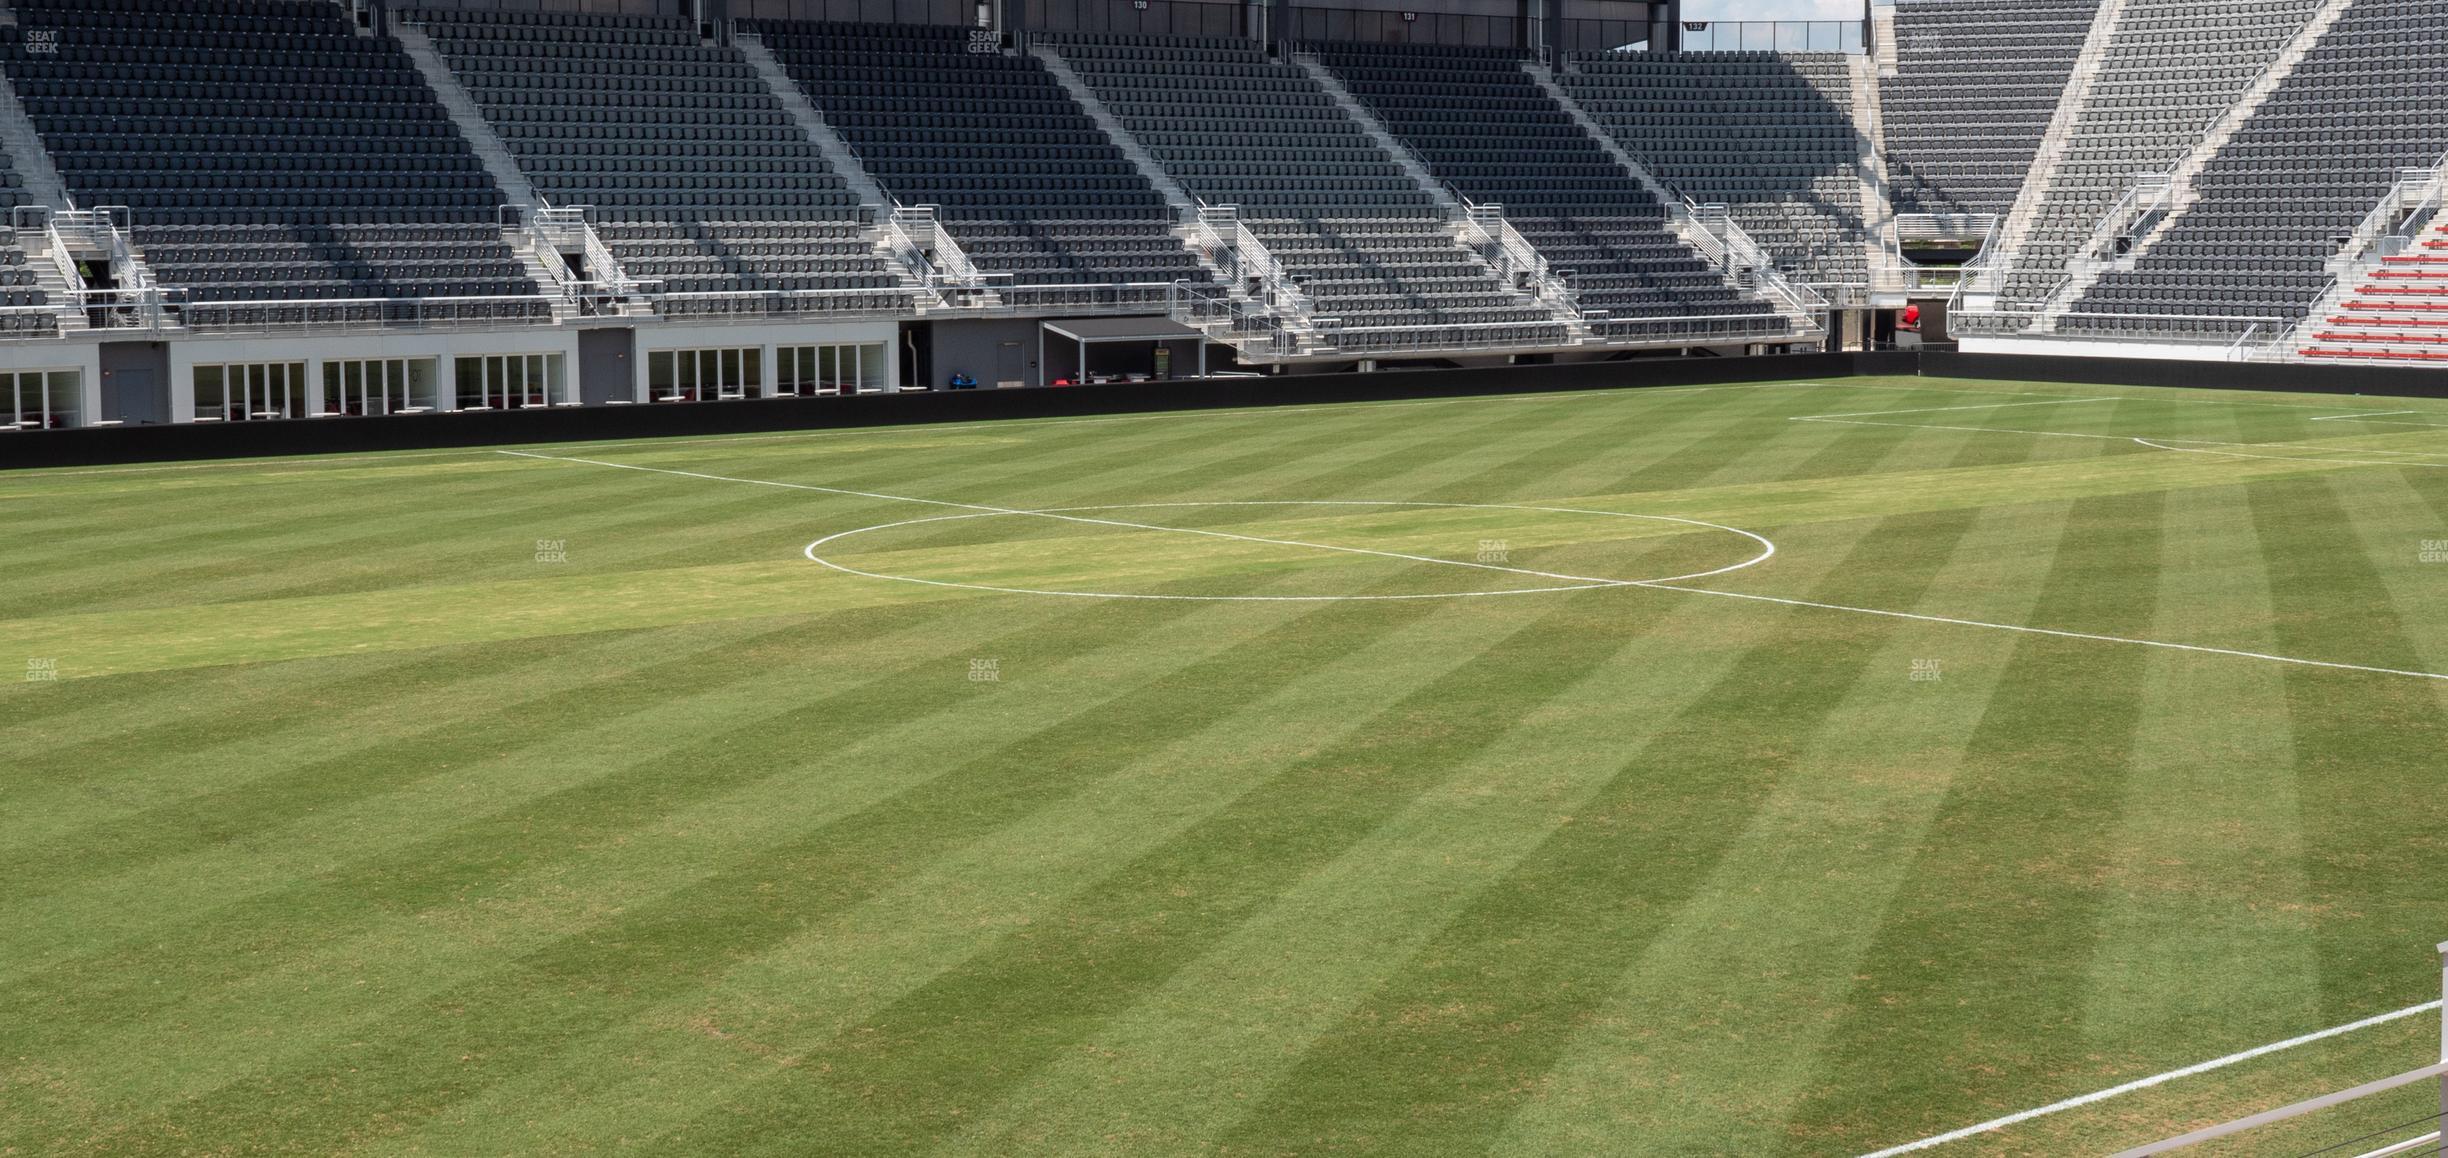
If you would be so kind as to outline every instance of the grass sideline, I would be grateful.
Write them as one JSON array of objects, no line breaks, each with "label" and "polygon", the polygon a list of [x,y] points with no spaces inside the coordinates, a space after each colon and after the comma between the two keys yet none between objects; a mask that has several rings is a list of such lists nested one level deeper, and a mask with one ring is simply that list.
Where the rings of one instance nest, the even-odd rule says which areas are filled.
[{"label": "grass sideline", "polygon": [[[0,1153],[431,1152],[1860,1154],[2439,996],[2431,945],[2448,935],[2448,811],[2437,807],[2448,683],[1636,587],[1485,597],[1554,574],[1629,579],[1710,571],[1757,553],[1723,531],[1529,506],[1702,520],[1773,539],[1774,558],[1690,586],[1799,601],[2448,674],[2448,438],[2448,404],[1903,378],[1179,413],[524,448],[652,472],[475,450],[0,474],[0,637],[29,667],[0,700]],[[2439,1020],[2421,1016],[1928,1151],[1939,1155],[2102,1152],[2423,1064]],[[841,532],[967,512],[837,539],[827,557],[876,574],[1058,591],[1412,598],[1315,602],[1062,599],[890,582],[817,567],[801,549]],[[909,497],[1009,509],[1104,508],[1092,523],[912,503]],[[2416,1097],[2336,1123],[2383,1125]]]}]

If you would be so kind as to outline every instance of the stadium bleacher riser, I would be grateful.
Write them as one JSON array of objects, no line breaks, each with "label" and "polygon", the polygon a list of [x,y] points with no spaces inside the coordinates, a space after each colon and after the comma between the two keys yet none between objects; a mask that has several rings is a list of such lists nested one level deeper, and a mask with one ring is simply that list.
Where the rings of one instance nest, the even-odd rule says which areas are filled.
[{"label": "stadium bleacher riser", "polygon": [[[2436,69],[2448,55],[2448,23],[2428,0],[2358,0],[2192,182],[2198,198],[2125,270],[2108,271],[2057,327],[2063,333],[2233,336],[2251,325],[2239,319],[2266,317],[2291,327],[2333,283],[2339,238],[2354,230],[2405,168],[2432,165],[2448,148],[2448,119],[2437,114],[2445,84]],[[2383,277],[2359,297],[2368,305],[2400,305],[2385,294],[2394,278]],[[2355,315],[2381,323],[2373,332],[2404,332],[2386,320],[2408,311],[2365,309]],[[2418,269],[2438,260],[2416,253],[2398,266]]]},{"label": "stadium bleacher riser", "polygon": [[0,60],[79,206],[126,205],[135,238],[162,284],[182,291],[189,326],[384,317],[383,305],[215,307],[212,303],[353,299],[492,298],[479,312],[499,318],[544,318],[549,312],[496,222],[502,195],[393,39],[358,35],[335,4],[253,0],[23,0],[13,6],[20,26],[58,31],[55,51],[35,54],[13,37],[0,50]]},{"label": "stadium bleacher riser", "polygon": [[911,311],[913,295],[869,239],[856,199],[737,49],[703,42],[686,18],[443,10],[407,14],[422,25],[542,198],[555,205],[592,205],[592,223],[629,277],[658,285],[666,313]]},{"label": "stadium bleacher riser", "polygon": [[1319,316],[1337,319],[1339,349],[1401,349],[1426,328],[1470,327],[1470,344],[1494,348],[1560,345],[1567,339],[1563,323],[1510,288],[1452,233],[1446,214],[1300,67],[1269,58],[1257,45],[1242,40],[1070,35],[1055,38],[1054,47],[1168,174],[1204,203],[1237,206],[1241,219],[1304,284]]},{"label": "stadium bleacher riser", "polygon": [[2067,279],[2070,260],[2140,173],[2164,173],[2182,159],[2270,66],[2318,7],[2322,0],[2123,0],[2123,8],[2052,181],[2025,210],[2033,214],[2027,235],[2011,254],[2003,295],[2010,302],[2040,303]]},{"label": "stadium bleacher riser", "polygon": [[1895,10],[1897,73],[1881,80],[1882,113],[1891,198],[1898,212],[2006,214],[2017,196],[2099,6],[2099,0],[1898,0]]},{"label": "stadium bleacher riser", "polygon": [[1508,221],[1553,265],[1566,271],[1579,306],[1602,316],[1592,326],[1602,337],[1637,338],[1685,318],[1757,315],[1761,334],[1781,330],[1785,323],[1765,304],[1739,290],[1667,227],[1667,207],[1628,174],[1523,71],[1521,55],[1510,50],[1324,42],[1307,46],[1441,182],[1474,202],[1502,204]]},{"label": "stadium bleacher riser", "polygon": [[973,52],[966,28],[899,25],[766,22],[748,24],[887,193],[905,203],[938,205],[943,223],[979,270],[1003,276],[992,283],[1003,305],[1034,308],[1163,307],[1176,279],[1205,280],[1197,259],[1175,233],[1173,210],[1035,58],[996,51]]},{"label": "stadium bleacher riser", "polygon": [[1828,53],[1707,52],[1594,54],[1577,58],[1557,78],[1577,103],[1663,184],[1697,202],[1725,203],[1737,222],[1790,273],[1811,284],[1866,285],[1860,132],[1853,120],[1852,75],[1846,56]]}]

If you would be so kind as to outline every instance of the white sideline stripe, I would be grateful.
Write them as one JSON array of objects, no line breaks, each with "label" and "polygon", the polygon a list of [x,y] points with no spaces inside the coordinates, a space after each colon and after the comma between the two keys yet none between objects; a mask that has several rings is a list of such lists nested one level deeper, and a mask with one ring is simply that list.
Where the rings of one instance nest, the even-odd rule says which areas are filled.
[{"label": "white sideline stripe", "polygon": [[2442,1000],[2435,1000],[2196,1064],[1906,1144],[1866,1154],[1860,1158],[1888,1158],[1927,1149],[2090,1104],[2297,1047],[2443,1008]]},{"label": "white sideline stripe", "polygon": [[2014,407],[2060,405],[2106,402],[2120,402],[2129,400],[2120,396],[2083,396],[2031,402],[1989,403],[1971,405],[1901,409],[1802,416],[1794,420],[1826,419],[2005,408]]},{"label": "white sideline stripe", "polygon": [[[814,485],[750,479],[588,459],[504,450],[496,453],[540,460],[581,464],[699,479],[930,505],[996,514],[1021,515],[1120,528],[1192,534],[1272,545],[1306,548],[1518,574],[1593,587],[1641,588],[1940,624],[2230,657],[2325,669],[2434,680],[2448,681],[2448,674],[2354,664],[2188,644],[1997,623],[1676,585],[1668,581],[1607,579],[1292,540],[1272,539],[1199,529],[1173,527],[978,504],[858,491]],[[1725,530],[1731,529],[1689,520],[1670,520]],[[1769,546],[1772,555],[1775,545],[1752,535]]]},{"label": "white sideline stripe", "polygon": [[2309,419],[2310,422],[2357,419],[2367,420],[2374,417],[2392,415],[2418,414],[2424,412],[2416,410],[2398,410],[2328,415]]}]

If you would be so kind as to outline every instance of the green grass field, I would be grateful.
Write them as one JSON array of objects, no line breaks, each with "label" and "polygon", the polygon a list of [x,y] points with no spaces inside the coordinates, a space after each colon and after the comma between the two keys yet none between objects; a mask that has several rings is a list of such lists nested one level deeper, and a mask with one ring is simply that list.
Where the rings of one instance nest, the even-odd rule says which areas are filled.
[{"label": "green grass field", "polygon": [[[0,1154],[1861,1154],[2439,997],[2435,943],[2448,936],[2448,678],[2448,553],[2448,404],[2391,399],[1870,379],[525,448],[548,459],[480,451],[0,474],[0,662],[0,795]],[[1934,1155],[2099,1153],[2436,1061],[2440,1020],[2426,1013],[1942,1146]],[[2418,1088],[2285,1136],[2290,1153],[2438,1107]]]}]

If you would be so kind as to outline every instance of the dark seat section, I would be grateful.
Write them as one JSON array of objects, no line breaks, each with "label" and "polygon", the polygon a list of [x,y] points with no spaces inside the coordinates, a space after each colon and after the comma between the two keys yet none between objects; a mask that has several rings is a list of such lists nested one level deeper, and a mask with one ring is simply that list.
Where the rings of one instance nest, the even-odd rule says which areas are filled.
[{"label": "dark seat section", "polygon": [[2048,302],[2073,272],[2072,263],[2109,211],[2133,188],[2137,174],[2170,172],[2276,61],[2322,5],[2322,0],[2120,0],[2078,113],[2068,118],[2069,131],[2046,186],[2032,203],[2018,207],[2029,216],[2018,245],[2004,255],[2003,301],[2020,304]]},{"label": "dark seat section", "polygon": [[544,200],[557,205],[591,204],[596,230],[630,277],[661,283],[665,313],[850,311],[905,312],[914,307],[912,290],[869,241],[856,199],[745,57],[734,47],[703,43],[687,18],[436,10],[411,12]]},{"label": "dark seat section", "polygon": [[379,304],[318,310],[213,308],[209,303],[455,297],[528,298],[450,308],[454,317],[547,317],[546,305],[495,223],[501,194],[395,40],[357,35],[337,5],[276,0],[25,0],[13,6],[20,26],[57,30],[57,53],[28,54],[19,37],[0,38],[0,58],[78,204],[128,206],[134,234],[162,285],[185,289],[192,325],[316,318],[400,318],[410,311]]},{"label": "dark seat section", "polygon": [[1204,202],[1237,205],[1242,219],[1286,268],[1303,281],[1317,316],[1336,320],[1335,344],[1345,350],[1398,349],[1425,328],[1472,327],[1460,335],[1476,347],[1531,346],[1563,342],[1566,330],[1546,309],[1506,286],[1452,231],[1442,211],[1309,74],[1293,64],[1275,61],[1247,40],[1065,34],[1057,50],[1171,177]]},{"label": "dark seat section", "polygon": [[1827,53],[1715,52],[1611,52],[1582,57],[1558,80],[1572,97],[1662,184],[1700,202],[1726,203],[1731,215],[1787,272],[1813,285],[1867,284],[1861,135],[1855,126],[1851,57]]},{"label": "dark seat section", "polygon": [[1879,81],[1891,200],[1904,213],[2008,213],[2018,195],[2099,7],[2099,0],[1899,0],[1895,9],[1896,73]]},{"label": "dark seat section", "polygon": [[1510,50],[1333,42],[1308,46],[1354,95],[1444,183],[1475,202],[1501,203],[1511,224],[1568,278],[1582,309],[1606,313],[1593,327],[1604,336],[1630,338],[1673,329],[1676,318],[1756,315],[1758,334],[1783,332],[1786,322],[1758,299],[1744,294],[1668,228],[1665,205],[1630,175],[1523,71],[1521,57]]},{"label": "dark seat section", "polygon": [[2354,231],[2406,167],[2429,167],[2448,149],[2448,123],[2435,111],[2447,87],[2436,64],[2448,55],[2448,30],[2433,0],[2362,0],[2349,8],[2192,183],[2198,198],[2128,270],[2107,271],[2059,324],[2061,333],[2095,335],[2154,335],[2213,340],[2238,338],[2264,317],[2289,325],[2302,319],[2337,277],[2328,264],[2338,253],[2340,238]]},{"label": "dark seat section", "polygon": [[1204,277],[1196,259],[1172,231],[1173,212],[1132,163],[1034,57],[972,50],[968,29],[943,26],[762,22],[750,26],[887,193],[907,204],[932,204],[970,260],[982,271],[1007,276],[1006,304],[1034,307],[1125,305],[1162,307],[1172,281]]}]

